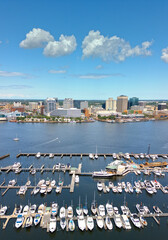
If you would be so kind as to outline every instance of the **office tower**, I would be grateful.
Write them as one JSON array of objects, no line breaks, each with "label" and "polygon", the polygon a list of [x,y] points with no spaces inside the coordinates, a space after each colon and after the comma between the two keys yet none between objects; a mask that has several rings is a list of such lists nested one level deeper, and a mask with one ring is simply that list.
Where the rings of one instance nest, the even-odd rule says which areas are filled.
[{"label": "office tower", "polygon": [[128,106],[128,97],[123,95],[122,95],[118,97],[117,98],[117,112],[121,112],[121,113],[127,110]]}]

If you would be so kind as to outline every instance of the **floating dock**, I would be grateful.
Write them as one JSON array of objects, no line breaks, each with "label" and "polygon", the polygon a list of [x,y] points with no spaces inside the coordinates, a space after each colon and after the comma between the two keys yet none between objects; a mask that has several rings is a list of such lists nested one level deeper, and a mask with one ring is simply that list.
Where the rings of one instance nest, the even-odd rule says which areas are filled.
[{"label": "floating dock", "polygon": [[10,156],[10,154],[5,154],[7,155],[0,156],[0,160],[1,160]]}]

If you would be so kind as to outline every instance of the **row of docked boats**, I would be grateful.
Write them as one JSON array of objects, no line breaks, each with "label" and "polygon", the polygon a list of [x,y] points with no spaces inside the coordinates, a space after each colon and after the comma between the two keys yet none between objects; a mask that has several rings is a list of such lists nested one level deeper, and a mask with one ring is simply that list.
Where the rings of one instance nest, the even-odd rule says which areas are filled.
[{"label": "row of docked boats", "polygon": [[109,182],[108,185],[106,185],[103,183],[99,181],[98,183],[97,181],[97,188],[99,192],[102,192],[103,188],[103,184],[104,185],[105,191],[106,193],[110,192],[110,188],[111,189],[113,193],[122,193],[123,191],[127,193],[132,193],[135,191],[137,194],[142,193],[142,190],[145,189],[147,193],[152,194],[157,193],[157,190],[160,189],[165,193],[168,193],[168,186],[162,186],[159,181],[155,180],[150,180],[152,181],[146,180],[142,181],[134,181],[134,184],[129,182],[118,182],[115,186],[113,182]]}]

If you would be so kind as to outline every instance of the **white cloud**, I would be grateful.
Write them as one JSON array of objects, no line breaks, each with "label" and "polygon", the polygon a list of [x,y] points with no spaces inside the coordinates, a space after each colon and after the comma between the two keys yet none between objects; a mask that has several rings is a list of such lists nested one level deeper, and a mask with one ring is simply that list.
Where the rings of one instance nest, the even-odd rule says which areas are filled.
[{"label": "white cloud", "polygon": [[47,46],[44,49],[43,53],[45,56],[52,57],[56,57],[68,55],[75,51],[77,45],[76,41],[76,37],[75,39],[74,35],[70,36],[67,36],[61,35],[59,39],[59,41],[52,41],[48,42]]},{"label": "white cloud", "polygon": [[18,95],[11,93],[0,93],[0,98],[4,98],[4,99],[8,98],[6,99],[11,98],[15,99],[16,97],[16,99],[19,98],[25,98],[25,95],[21,94],[16,94]]},{"label": "white cloud", "polygon": [[2,42],[3,41],[0,41],[0,45]]},{"label": "white cloud", "polygon": [[168,63],[168,47],[163,49],[162,48],[162,52],[161,59],[166,63]]},{"label": "white cloud", "polygon": [[27,89],[32,88],[32,86],[24,85],[9,85],[7,86],[0,86],[0,89]]},{"label": "white cloud", "polygon": [[97,64],[96,69],[102,69],[104,67],[102,65],[98,65]]},{"label": "white cloud", "polygon": [[121,76],[121,74],[117,73],[115,74],[91,74],[79,75],[78,77],[81,79],[101,79],[117,76]]},{"label": "white cloud", "polygon": [[30,32],[26,34],[26,39],[21,42],[20,45],[21,48],[31,49],[32,48],[39,48],[44,47],[44,43],[48,43],[50,41],[54,41],[54,37],[48,32],[42,29],[38,28],[33,28]]},{"label": "white cloud", "polygon": [[19,72],[12,72],[4,71],[0,71],[0,77],[16,77],[21,76],[22,77],[26,76],[26,74]]},{"label": "white cloud", "polygon": [[93,30],[89,32],[89,33],[84,39],[82,43],[83,53],[83,58],[92,57],[96,57],[100,58],[104,61],[110,61],[119,62],[123,61],[128,57],[138,56],[142,55],[147,56],[151,55],[151,51],[147,49],[151,46],[152,42],[147,41],[142,43],[141,46],[136,45],[133,49],[130,44],[130,43],[119,37],[115,36],[113,36],[109,38],[102,35],[101,36],[99,31],[93,31]]},{"label": "white cloud", "polygon": [[66,70],[52,70],[52,69],[48,71],[49,73],[54,74],[61,74],[66,73]]}]

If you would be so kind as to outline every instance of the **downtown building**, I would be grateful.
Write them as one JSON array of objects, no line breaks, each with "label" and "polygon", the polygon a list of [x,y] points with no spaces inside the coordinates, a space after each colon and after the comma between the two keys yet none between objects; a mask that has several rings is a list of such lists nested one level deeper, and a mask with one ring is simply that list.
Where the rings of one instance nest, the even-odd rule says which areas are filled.
[{"label": "downtown building", "polygon": [[112,111],[116,112],[117,108],[117,104],[116,100],[115,100],[112,98],[108,98],[108,100],[106,100],[106,111]]},{"label": "downtown building", "polygon": [[47,115],[51,113],[50,112],[54,111],[56,108],[56,104],[58,103],[58,99],[56,98],[47,98],[45,101],[44,106],[45,110],[45,114]]},{"label": "downtown building", "polygon": [[118,97],[117,98],[117,112],[124,113],[122,112],[127,111],[128,107],[128,97],[123,95],[122,95]]}]

